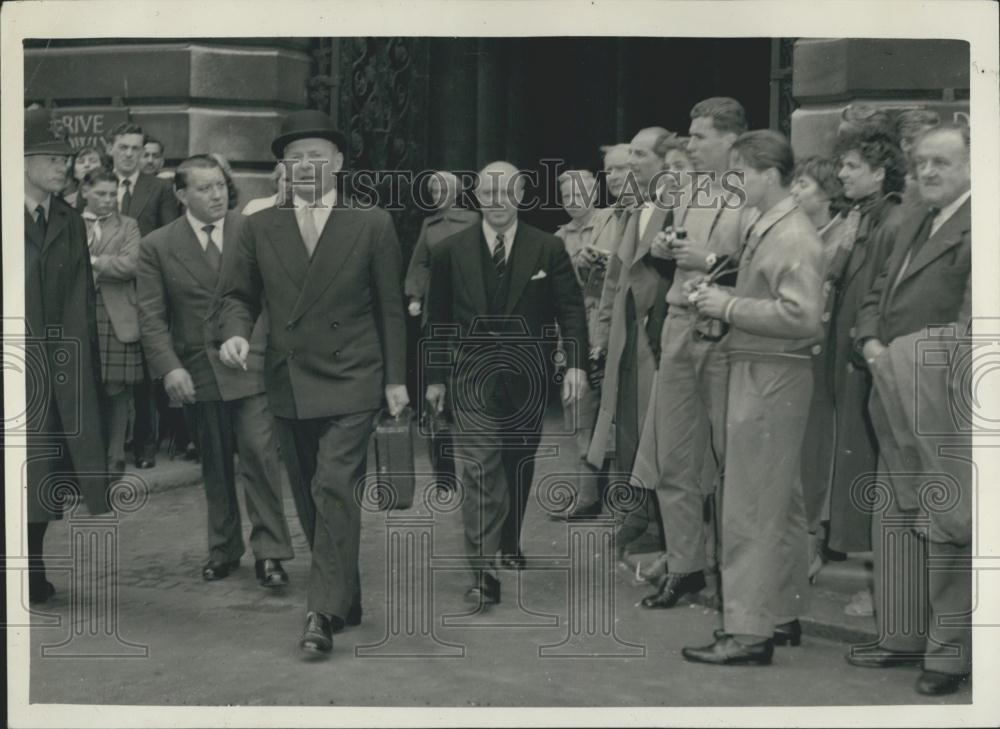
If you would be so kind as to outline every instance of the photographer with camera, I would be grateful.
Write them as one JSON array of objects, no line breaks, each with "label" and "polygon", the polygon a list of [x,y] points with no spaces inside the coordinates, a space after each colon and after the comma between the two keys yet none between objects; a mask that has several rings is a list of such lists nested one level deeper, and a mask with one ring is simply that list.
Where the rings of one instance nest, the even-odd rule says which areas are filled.
[{"label": "photographer with camera", "polygon": [[800,614],[808,576],[806,515],[800,475],[801,448],[813,386],[811,348],[821,335],[823,246],[808,216],[796,204],[789,191],[795,166],[791,146],[783,135],[766,129],[741,134],[732,147],[732,167],[743,176],[748,205],[760,211],[738,256],[739,268],[734,289],[713,285],[700,286],[691,297],[700,314],[727,323],[731,328],[723,341],[729,359],[724,504],[721,528],[721,584],[723,599],[723,626],[710,646],[683,649],[685,660],[716,665],[768,665],[775,645],[798,645],[801,639]]},{"label": "photographer with camera", "polygon": [[[921,133],[912,152],[921,205],[900,225],[892,252],[859,310],[855,344],[874,380],[868,407],[879,445],[879,473],[888,477],[893,497],[886,513],[873,518],[875,608],[880,639],[878,651],[848,654],[847,659],[853,665],[878,668],[923,662],[923,671],[915,687],[920,694],[938,695],[956,692],[971,672],[971,630],[966,620],[972,609],[971,572],[971,517],[972,483],[970,433],[959,428],[951,409],[971,396],[955,390],[954,372],[921,355],[920,343],[936,340],[931,326],[955,325],[958,337],[966,337],[971,316],[971,192],[969,129],[961,125],[943,124]],[[915,526],[922,515],[929,519],[929,533],[917,540],[918,552],[888,564],[884,550],[882,520],[884,516],[903,517]],[[953,503],[927,505],[943,474],[951,477]],[[913,579],[925,584],[924,604],[912,605]],[[922,616],[916,629],[903,633],[898,630],[913,615]],[[906,592],[886,594],[890,583]],[[957,342],[953,337],[944,344],[951,350]],[[944,623],[944,616],[966,616]],[[927,560],[933,554],[933,570]],[[959,359],[953,350],[952,364]]]},{"label": "photographer with camera", "polygon": [[482,224],[460,232],[441,242],[433,256],[428,301],[428,334],[423,346],[444,349],[450,363],[445,367],[441,357],[424,357],[428,403],[436,412],[444,409],[446,396],[455,417],[454,435],[464,493],[462,506],[466,553],[473,581],[465,600],[482,606],[500,603],[500,585],[494,556],[501,551],[500,567],[522,569],[526,561],[520,547],[520,532],[532,479],[534,458],[540,439],[548,391],[546,354],[555,343],[550,332],[557,323],[567,361],[561,396],[565,408],[573,405],[586,394],[587,380],[583,362],[587,348],[587,330],[582,296],[569,257],[561,241],[518,220],[518,208],[523,196],[523,175],[508,162],[493,162],[480,171],[476,191],[483,215]]}]

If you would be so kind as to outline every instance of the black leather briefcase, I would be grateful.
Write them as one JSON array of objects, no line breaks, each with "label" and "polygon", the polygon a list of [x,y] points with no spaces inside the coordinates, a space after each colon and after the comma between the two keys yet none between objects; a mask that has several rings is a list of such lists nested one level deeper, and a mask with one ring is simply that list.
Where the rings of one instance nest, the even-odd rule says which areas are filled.
[{"label": "black leather briefcase", "polygon": [[378,416],[375,432],[376,479],[373,496],[379,510],[406,509],[412,506],[415,489],[414,446],[414,414],[412,408],[406,407],[398,416],[393,417],[384,409]]}]

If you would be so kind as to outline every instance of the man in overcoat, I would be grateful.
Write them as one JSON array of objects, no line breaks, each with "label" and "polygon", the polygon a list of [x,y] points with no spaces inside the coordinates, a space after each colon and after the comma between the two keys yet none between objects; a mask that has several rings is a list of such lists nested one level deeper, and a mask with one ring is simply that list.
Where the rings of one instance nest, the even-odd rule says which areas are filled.
[{"label": "man in overcoat", "polygon": [[63,484],[70,482],[92,515],[109,511],[107,449],[95,309],[96,297],[85,224],[79,213],[57,196],[64,185],[71,149],[58,132],[49,111],[31,108],[25,112],[24,164],[25,206],[25,341],[24,345],[26,397],[25,429],[27,436],[25,483],[29,568],[29,602],[42,604],[56,593],[46,576],[43,555],[44,536],[49,522],[60,519],[68,499]]}]

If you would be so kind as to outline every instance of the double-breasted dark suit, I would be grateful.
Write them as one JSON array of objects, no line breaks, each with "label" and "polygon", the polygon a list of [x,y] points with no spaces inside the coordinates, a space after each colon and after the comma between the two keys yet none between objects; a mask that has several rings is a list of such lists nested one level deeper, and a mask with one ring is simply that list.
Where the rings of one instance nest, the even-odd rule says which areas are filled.
[{"label": "double-breasted dark suit", "polygon": [[240,468],[245,479],[248,512],[252,523],[250,541],[256,559],[290,559],[293,555],[282,503],[281,470],[273,426],[263,387],[263,346],[267,328],[263,316],[256,322],[246,371],[228,368],[219,361],[217,336],[218,288],[222,273],[232,263],[246,221],[240,214],[229,212],[223,220],[222,272],[214,268],[186,215],[147,235],[141,242],[138,272],[138,289],[142,339],[151,372],[156,379],[182,368],[188,371],[195,388],[196,403],[185,406],[201,459],[208,506],[208,534],[209,558],[220,562],[237,561],[244,551],[235,482],[234,453],[238,451]]},{"label": "double-breasted dark suit", "polygon": [[59,198],[52,196],[45,235],[36,227],[33,217],[25,211],[25,371],[26,397],[25,430],[27,434],[26,477],[28,522],[44,522],[60,518],[64,501],[56,488],[67,479],[76,483],[91,514],[108,512],[107,436],[105,430],[103,392],[95,316],[95,292],[84,221],[76,211]]},{"label": "double-breasted dark suit", "polygon": [[[963,342],[971,322],[971,198],[967,200],[930,236],[934,212],[916,207],[901,225],[894,248],[858,314],[856,345],[860,349],[869,338],[880,340],[888,348],[869,363],[874,382],[869,407],[879,445],[879,475],[886,477],[893,490],[887,508],[891,521],[877,511],[873,520],[875,608],[882,648],[924,654],[924,670],[966,675],[971,669],[971,629],[966,620],[952,618],[972,612],[972,500],[976,483],[972,460],[971,427],[955,406],[972,398],[967,381],[954,375],[971,361],[970,342]],[[909,588],[918,581],[925,587],[915,605],[912,590],[901,597],[897,585]],[[941,335],[927,328],[951,326],[952,332]],[[915,538],[905,526],[924,532],[923,538]]]},{"label": "double-breasted dark suit", "polygon": [[533,461],[539,440],[549,387],[547,359],[559,333],[563,339],[568,368],[583,368],[588,353],[587,328],[583,299],[569,257],[561,240],[521,222],[517,227],[505,273],[501,277],[494,266],[481,226],[473,226],[444,240],[434,253],[428,297],[428,324],[424,364],[427,384],[446,384],[446,397],[455,414],[455,439],[465,493],[463,504],[467,555],[474,571],[488,565],[499,548],[506,554],[518,553],[520,530],[533,473]]},{"label": "double-breasted dark suit", "polygon": [[221,340],[237,336],[249,340],[254,321],[263,306],[270,322],[265,361],[265,383],[297,503],[315,502],[315,529],[307,531],[313,550],[308,609],[346,620],[349,610],[361,602],[357,564],[360,532],[360,493],[366,469],[366,454],[376,412],[382,404],[386,385],[405,383],[406,374],[401,252],[390,216],[382,209],[363,209],[346,202],[332,208],[310,259],[293,208],[269,208],[249,216],[222,285]]}]

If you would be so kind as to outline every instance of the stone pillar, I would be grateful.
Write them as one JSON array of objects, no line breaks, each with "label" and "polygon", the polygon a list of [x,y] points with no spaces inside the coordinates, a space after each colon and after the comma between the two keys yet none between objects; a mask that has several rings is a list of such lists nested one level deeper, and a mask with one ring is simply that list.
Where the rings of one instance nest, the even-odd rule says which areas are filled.
[{"label": "stone pillar", "polygon": [[791,138],[796,156],[829,155],[832,151],[842,111],[848,104],[861,103],[891,112],[915,108],[935,110],[943,120],[967,119],[969,104],[969,46],[966,42],[950,40],[876,39],[839,38],[835,39],[800,39],[795,43],[793,61],[793,93],[800,107],[792,113]]},{"label": "stone pillar", "polygon": [[309,53],[312,41],[306,38],[223,38],[190,40],[101,41],[77,40],[25,45],[25,102],[82,109],[121,104],[129,109],[131,119],[164,143],[168,169],[192,153],[219,152],[231,162],[242,202],[271,192],[270,176],[274,161],[269,148],[285,113],[306,105],[306,83],[312,65]]}]

